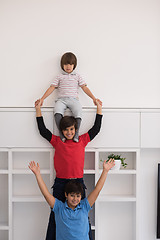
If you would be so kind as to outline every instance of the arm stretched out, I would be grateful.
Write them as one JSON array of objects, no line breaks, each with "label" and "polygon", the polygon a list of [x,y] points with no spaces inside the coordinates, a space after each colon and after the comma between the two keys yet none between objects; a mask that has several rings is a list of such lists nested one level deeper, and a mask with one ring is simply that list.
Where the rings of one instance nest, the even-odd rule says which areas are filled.
[{"label": "arm stretched out", "polygon": [[[39,98],[40,104],[41,107],[43,104],[44,99],[48,97],[55,89],[55,88],[52,84],[46,91],[42,97],[40,100]],[[35,105],[37,102],[36,100]]]},{"label": "arm stretched out", "polygon": [[55,199],[49,192],[46,185],[45,184],[40,173],[40,167],[38,163],[37,162],[37,166],[34,161],[32,161],[28,164],[30,165],[28,166],[33,173],[34,173],[39,187],[43,195],[50,206],[52,208],[53,208],[55,203]]},{"label": "arm stretched out", "polygon": [[102,102],[100,100],[95,98],[95,97],[90,90],[86,85],[82,85],[84,86],[81,86],[82,90],[91,98],[92,98],[94,104],[97,105],[96,103],[97,99],[102,106]]},{"label": "arm stretched out", "polygon": [[104,185],[105,181],[107,177],[108,171],[115,165],[114,160],[115,159],[111,159],[107,162],[106,162],[107,160],[104,161],[103,166],[103,170],[101,175],[93,191],[89,194],[88,199],[88,203],[89,201],[90,206],[94,206],[93,205],[95,202],[98,196]]},{"label": "arm stretched out", "polygon": [[37,123],[40,134],[40,135],[50,142],[52,137],[52,133],[47,129],[44,123],[43,118],[41,111],[41,103],[40,99],[35,102],[36,114]]},{"label": "arm stretched out", "polygon": [[88,132],[89,136],[90,136],[90,140],[93,140],[95,136],[99,133],[101,127],[102,119],[102,106],[98,100],[96,100],[97,110],[96,118],[93,126]]}]

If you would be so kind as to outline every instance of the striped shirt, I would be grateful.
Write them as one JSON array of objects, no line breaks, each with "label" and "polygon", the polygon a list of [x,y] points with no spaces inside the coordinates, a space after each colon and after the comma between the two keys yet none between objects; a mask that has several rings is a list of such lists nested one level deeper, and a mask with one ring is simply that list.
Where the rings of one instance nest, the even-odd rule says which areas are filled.
[{"label": "striped shirt", "polygon": [[52,85],[57,88],[58,88],[58,98],[65,97],[71,97],[78,98],[78,90],[79,86],[81,87],[86,84],[82,77],[77,73],[73,72],[69,74],[65,72],[64,72],[56,77],[54,81],[50,84]]}]

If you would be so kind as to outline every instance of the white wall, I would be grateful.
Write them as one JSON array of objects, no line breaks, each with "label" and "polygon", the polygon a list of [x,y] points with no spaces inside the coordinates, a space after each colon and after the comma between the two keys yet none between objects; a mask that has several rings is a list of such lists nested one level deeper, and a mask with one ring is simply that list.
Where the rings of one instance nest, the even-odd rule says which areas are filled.
[{"label": "white wall", "polygon": [[[75,0],[8,0],[0,0],[0,27],[1,31],[0,42],[0,64],[1,68],[0,75],[0,107],[32,107],[34,100],[41,96],[50,84],[54,78],[60,71],[59,63],[61,55],[67,51],[72,51],[78,56],[78,65],[77,70],[84,75],[89,87],[96,96],[103,100],[103,107],[160,107],[160,96],[159,92],[160,86],[160,44],[160,0],[83,0],[79,1]],[[80,91],[80,99],[83,106],[93,106],[92,101]],[[53,100],[56,94],[54,93],[46,102],[44,106],[53,106]]]}]

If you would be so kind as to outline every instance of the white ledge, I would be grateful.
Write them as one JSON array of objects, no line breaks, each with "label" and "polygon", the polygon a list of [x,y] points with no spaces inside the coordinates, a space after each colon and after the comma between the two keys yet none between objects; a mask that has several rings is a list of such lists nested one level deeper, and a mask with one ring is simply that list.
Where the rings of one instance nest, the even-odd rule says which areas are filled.
[{"label": "white ledge", "polygon": [[[108,107],[102,107],[102,111],[107,112],[139,112],[160,112],[160,108],[118,108],[112,107],[114,108]],[[35,108],[33,107],[0,107],[0,112],[35,112]],[[96,110],[96,106],[91,106],[93,107],[87,106],[86,107],[82,107],[82,111],[87,111],[91,112]],[[54,108],[55,107],[43,107],[41,108],[42,112],[53,112]]]}]

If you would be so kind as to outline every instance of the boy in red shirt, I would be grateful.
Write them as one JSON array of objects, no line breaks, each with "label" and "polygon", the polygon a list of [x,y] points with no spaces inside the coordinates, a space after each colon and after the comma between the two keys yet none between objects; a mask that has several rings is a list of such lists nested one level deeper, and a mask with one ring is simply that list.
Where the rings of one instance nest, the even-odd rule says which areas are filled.
[{"label": "boy in red shirt", "polygon": [[[41,135],[43,137],[51,143],[55,150],[54,159],[54,167],[56,172],[56,176],[55,181],[53,187],[53,196],[61,201],[65,202],[65,198],[64,189],[66,183],[71,179],[75,179],[82,184],[84,189],[84,193],[82,199],[85,197],[85,187],[83,179],[83,172],[84,164],[85,148],[88,143],[99,133],[101,127],[102,115],[102,107],[98,100],[96,102],[97,108],[97,112],[95,122],[92,128],[86,133],[80,136],[79,137],[79,142],[75,142],[73,139],[75,135],[77,128],[77,122],[75,118],[71,116],[66,116],[61,119],[60,124],[60,129],[66,139],[66,142],[61,141],[60,137],[52,134],[46,127],[44,123],[40,106],[41,104],[39,99],[35,103],[38,128]],[[55,239],[55,224],[54,215],[53,211],[51,211],[46,240],[51,240]],[[90,230],[90,240],[92,239],[91,232]]]}]

